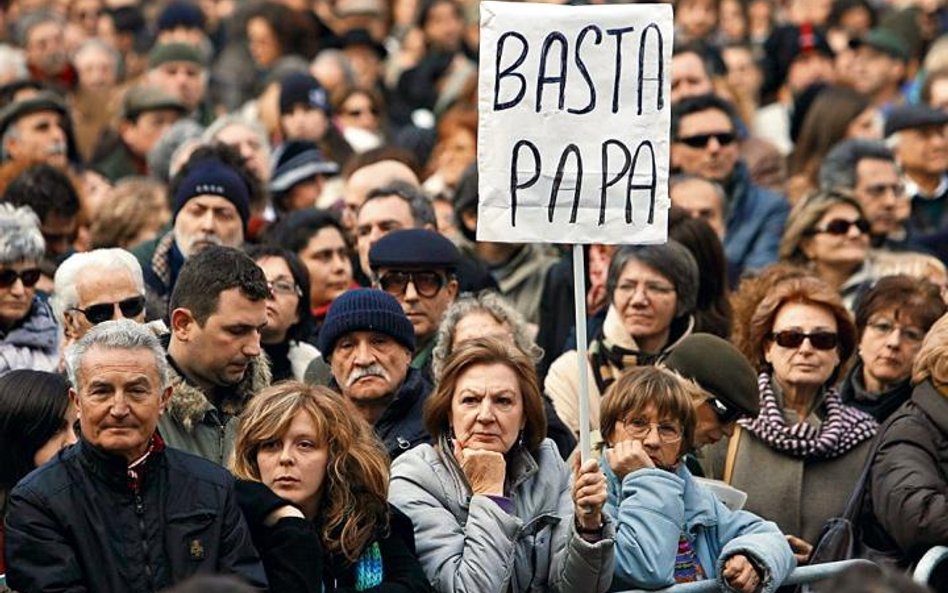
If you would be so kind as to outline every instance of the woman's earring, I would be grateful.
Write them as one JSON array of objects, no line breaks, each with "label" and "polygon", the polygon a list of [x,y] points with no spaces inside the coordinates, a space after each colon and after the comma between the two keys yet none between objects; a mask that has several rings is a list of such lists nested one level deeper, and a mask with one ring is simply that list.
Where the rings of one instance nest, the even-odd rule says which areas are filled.
[{"label": "woman's earring", "polygon": [[518,436],[518,440],[517,443],[518,447],[523,447],[523,439],[524,431],[525,430],[521,429]]}]

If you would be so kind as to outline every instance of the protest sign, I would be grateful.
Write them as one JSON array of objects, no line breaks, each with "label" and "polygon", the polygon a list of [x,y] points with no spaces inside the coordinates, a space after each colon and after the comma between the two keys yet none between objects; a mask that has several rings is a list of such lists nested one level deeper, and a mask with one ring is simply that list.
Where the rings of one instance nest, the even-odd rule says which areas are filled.
[{"label": "protest sign", "polygon": [[489,241],[583,243],[658,243],[666,241],[670,111],[670,68],[673,32],[671,5],[618,4],[579,7],[486,1],[481,3],[481,35],[479,79],[479,201],[477,239]]}]

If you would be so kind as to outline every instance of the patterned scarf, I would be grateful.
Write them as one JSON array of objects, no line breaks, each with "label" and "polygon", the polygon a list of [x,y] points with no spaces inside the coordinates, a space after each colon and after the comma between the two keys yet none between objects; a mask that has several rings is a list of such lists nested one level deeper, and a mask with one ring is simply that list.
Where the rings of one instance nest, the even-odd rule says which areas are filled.
[{"label": "patterned scarf", "polygon": [[126,471],[127,475],[129,489],[136,494],[140,493],[143,483],[145,470],[147,469],[148,462],[152,454],[162,452],[165,448],[165,443],[159,434],[155,432],[145,453],[139,458],[129,464]]},{"label": "patterned scarf", "polygon": [[355,568],[356,577],[355,580],[355,591],[363,591],[381,585],[383,581],[384,574],[382,558],[379,545],[377,541],[373,541],[364,551],[357,561]]},{"label": "patterned scarf", "polygon": [[706,579],[705,573],[699,562],[693,547],[685,534],[681,534],[679,540],[678,551],[676,556],[674,572],[674,578],[676,583],[680,583],[700,581]]},{"label": "patterned scarf", "polygon": [[878,424],[871,416],[844,404],[835,388],[826,391],[823,404],[825,415],[822,424],[818,429],[803,421],[791,426],[787,425],[771,385],[771,376],[767,373],[760,373],[759,378],[760,400],[760,414],[754,419],[738,420],[741,425],[774,449],[794,457],[805,458],[830,459],[840,456],[863,442],[872,438],[877,432]]}]

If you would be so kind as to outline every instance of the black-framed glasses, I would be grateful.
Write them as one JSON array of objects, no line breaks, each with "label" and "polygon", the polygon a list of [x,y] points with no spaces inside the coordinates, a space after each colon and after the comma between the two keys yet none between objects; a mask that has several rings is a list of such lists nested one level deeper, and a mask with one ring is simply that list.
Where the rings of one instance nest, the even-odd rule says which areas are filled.
[{"label": "black-framed glasses", "polygon": [[838,343],[838,334],[834,332],[824,331],[818,331],[810,333],[806,333],[798,330],[786,330],[769,334],[769,338],[774,340],[778,345],[784,348],[799,348],[805,339],[809,339],[810,343],[815,349],[822,350],[831,350],[837,347]]},{"label": "black-framed glasses", "polygon": [[0,270],[0,288],[11,288],[19,278],[26,288],[31,288],[37,284],[42,274],[40,268],[30,268],[19,271],[11,269],[6,269]]},{"label": "black-framed glasses", "polygon": [[717,133],[699,134],[678,138],[677,141],[683,143],[692,148],[705,148],[709,143],[712,138],[716,140],[720,146],[727,146],[734,142],[737,138],[737,134],[733,132],[715,132]]},{"label": "black-framed glasses", "polygon": [[726,403],[718,399],[712,397],[707,400],[707,402],[718,419],[721,424],[729,424],[737,420],[742,414],[741,410],[735,407],[727,405]]},{"label": "black-framed glasses", "polygon": [[838,218],[830,220],[823,228],[815,228],[810,230],[808,234],[813,235],[822,233],[840,236],[848,234],[851,227],[855,226],[859,230],[861,234],[865,234],[870,231],[871,225],[867,219],[863,218],[852,220]]},{"label": "black-framed glasses", "polygon": [[128,298],[116,303],[102,303],[93,305],[83,309],[77,307],[73,307],[69,309],[82,313],[91,324],[95,325],[112,319],[117,304],[124,318],[132,318],[141,314],[145,307],[145,296],[136,296]]},{"label": "black-framed glasses", "polygon": [[380,277],[378,282],[381,289],[390,294],[397,297],[404,295],[409,282],[413,284],[416,292],[421,296],[427,298],[435,296],[447,283],[447,279],[442,273],[427,271],[392,271],[384,274]]}]

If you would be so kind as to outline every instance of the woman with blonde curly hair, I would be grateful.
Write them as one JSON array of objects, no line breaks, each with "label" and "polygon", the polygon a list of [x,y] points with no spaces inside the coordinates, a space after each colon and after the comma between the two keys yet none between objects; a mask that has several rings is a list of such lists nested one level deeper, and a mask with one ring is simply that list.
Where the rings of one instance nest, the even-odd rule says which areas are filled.
[{"label": "woman with blonde curly hair", "polygon": [[427,592],[432,591],[414,554],[413,528],[409,519],[386,503],[389,473],[388,458],[371,429],[339,395],[328,389],[291,381],[276,384],[257,394],[243,412],[235,446],[233,472],[238,478],[237,499],[250,526],[254,544],[262,558],[272,592],[387,591],[396,584],[399,592]]}]

